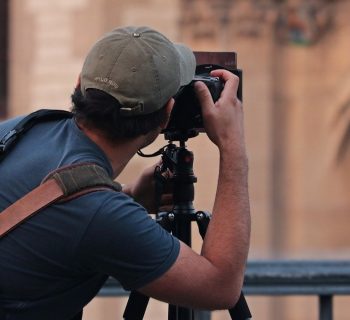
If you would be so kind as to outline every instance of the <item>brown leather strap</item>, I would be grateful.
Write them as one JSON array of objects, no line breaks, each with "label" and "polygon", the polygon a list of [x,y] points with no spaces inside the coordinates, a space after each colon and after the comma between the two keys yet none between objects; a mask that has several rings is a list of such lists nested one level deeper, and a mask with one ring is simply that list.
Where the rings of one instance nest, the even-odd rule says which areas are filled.
[{"label": "brown leather strap", "polygon": [[59,168],[50,173],[39,186],[18,200],[0,213],[0,238],[12,230],[20,224],[44,208],[55,202],[62,201],[68,201],[76,198],[88,193],[104,190],[113,190],[119,192],[122,188],[120,184],[112,180],[103,168],[93,163],[80,163]]},{"label": "brown leather strap", "polygon": [[0,238],[9,232],[22,222],[60,198],[63,197],[63,192],[58,184],[55,179],[51,179],[40,185],[17,201],[1,212],[0,217]]}]

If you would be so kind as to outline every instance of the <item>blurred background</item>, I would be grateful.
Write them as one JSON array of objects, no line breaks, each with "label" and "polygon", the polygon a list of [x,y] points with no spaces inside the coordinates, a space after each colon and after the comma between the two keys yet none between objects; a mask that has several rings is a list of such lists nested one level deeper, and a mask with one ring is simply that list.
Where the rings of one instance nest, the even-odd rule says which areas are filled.
[{"label": "blurred background", "polygon": [[[70,109],[70,97],[81,69],[85,54],[90,47],[104,32],[121,25],[148,25],[160,31],[174,41],[185,43],[197,51],[233,51],[237,53],[238,68],[243,69],[244,77],[243,87],[246,135],[250,164],[250,187],[252,222],[252,237],[249,259],[348,259],[350,255],[349,215],[350,207],[350,1],[286,0],[97,0],[0,0],[0,118],[3,119],[42,108]],[[218,169],[218,152],[204,134],[188,141],[188,147],[195,154],[195,173],[197,177],[195,205],[196,209],[212,210]],[[316,297],[249,297],[246,298],[256,319],[317,319]],[[125,298],[95,298],[85,310],[84,320],[103,319],[120,319],[126,303]],[[135,157],[118,181],[125,183],[138,175],[143,168],[155,161]],[[166,319],[167,304],[151,301],[145,319]],[[349,297],[335,297],[335,319],[348,319]],[[162,136],[145,151],[155,151],[166,142]],[[229,319],[226,312],[214,312],[213,320]],[[199,251],[201,242],[195,229],[193,248]]]}]

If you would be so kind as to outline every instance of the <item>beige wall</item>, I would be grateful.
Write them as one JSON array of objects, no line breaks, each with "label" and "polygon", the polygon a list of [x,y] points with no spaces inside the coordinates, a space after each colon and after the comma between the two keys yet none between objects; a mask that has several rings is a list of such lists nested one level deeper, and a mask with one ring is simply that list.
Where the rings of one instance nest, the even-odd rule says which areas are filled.
[{"label": "beige wall", "polygon": [[[271,11],[262,18],[258,10],[252,15],[244,0],[233,7],[233,1],[214,8],[211,1],[129,0],[79,0],[73,1],[11,0],[10,74],[10,114],[15,115],[41,108],[69,108],[71,95],[87,49],[102,33],[116,26],[130,24],[149,25],[163,32],[173,40],[186,42],[195,50],[218,51],[236,51],[238,55],[238,66],[244,70],[244,99],[246,134],[250,164],[250,187],[252,214],[252,240],[250,258],[297,257],[302,258],[349,257],[350,236],[348,232],[350,204],[349,189],[349,146],[338,159],[338,152],[350,124],[350,61],[348,57],[350,46],[350,21],[347,14],[350,9],[349,1],[335,2],[333,26],[318,43],[312,46],[281,45],[275,42],[273,24],[275,13]],[[215,193],[218,164],[218,155],[214,146],[209,143],[205,135],[189,140],[188,147],[195,153],[195,172],[198,177],[195,204],[197,209],[211,209]],[[297,302],[285,304],[284,300],[248,297],[252,307],[260,319],[276,318],[287,319],[289,314],[299,319],[309,318],[307,314],[296,316],[283,310],[294,309]],[[120,318],[125,301],[97,298],[87,307],[85,319],[111,319]],[[123,182],[136,177],[142,168],[154,162],[136,157],[118,180]],[[149,319],[164,319],[166,308],[156,302],[150,310]],[[165,143],[161,136],[147,151],[153,151]],[[201,241],[197,235],[194,240],[194,249],[199,250]],[[214,319],[226,319],[226,315],[217,312]]]}]

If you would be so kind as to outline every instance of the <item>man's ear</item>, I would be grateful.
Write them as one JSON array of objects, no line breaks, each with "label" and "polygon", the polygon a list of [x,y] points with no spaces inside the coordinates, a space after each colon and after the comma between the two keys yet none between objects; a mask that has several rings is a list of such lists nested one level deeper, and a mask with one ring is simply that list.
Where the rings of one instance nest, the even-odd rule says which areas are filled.
[{"label": "man's ear", "polygon": [[78,88],[80,89],[81,81],[81,74],[79,74],[75,88],[79,89]]},{"label": "man's ear", "polygon": [[165,108],[166,114],[167,115],[165,121],[162,122],[160,126],[161,130],[162,130],[166,128],[170,119],[170,116],[174,105],[175,103],[175,101],[172,97],[167,103],[164,108]]}]

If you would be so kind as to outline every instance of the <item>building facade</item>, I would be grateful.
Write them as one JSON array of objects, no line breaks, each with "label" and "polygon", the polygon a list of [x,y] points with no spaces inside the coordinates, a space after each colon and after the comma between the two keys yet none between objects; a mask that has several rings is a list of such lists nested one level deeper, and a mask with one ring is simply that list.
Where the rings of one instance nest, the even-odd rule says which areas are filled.
[{"label": "building facade", "polygon": [[[12,116],[43,108],[70,109],[70,98],[81,68],[85,54],[93,42],[105,32],[119,25],[149,25],[161,31],[173,40],[186,43],[196,51],[236,51],[238,59],[238,67],[243,69],[243,78],[246,137],[250,162],[250,189],[253,227],[250,259],[283,258],[348,258],[350,238],[348,230],[350,207],[350,94],[350,21],[347,14],[350,9],[350,1],[318,1],[190,0],[128,0],[74,0],[47,1],[43,0],[2,0],[0,15],[3,26],[0,36],[3,49],[0,56],[0,117]],[[212,209],[218,168],[218,153],[203,134],[189,141],[188,146],[195,154],[195,172],[198,178],[195,203],[197,209]],[[249,298],[253,312],[258,313],[260,319],[278,318],[283,319],[308,319],[317,315],[317,307],[310,308],[311,300],[302,298],[296,300],[257,298]],[[98,298],[88,306],[84,319],[112,319],[120,317],[125,300]],[[133,179],[142,168],[152,162],[136,157],[118,180],[123,181]],[[149,319],[164,319],[166,307],[157,303],[150,306]],[[165,142],[161,136],[148,150],[155,150]],[[199,251],[201,240],[195,235],[194,248]],[[214,319],[230,319],[222,313],[215,313]],[[344,310],[345,299],[339,299],[340,310]],[[337,319],[347,319],[344,311]]]}]

